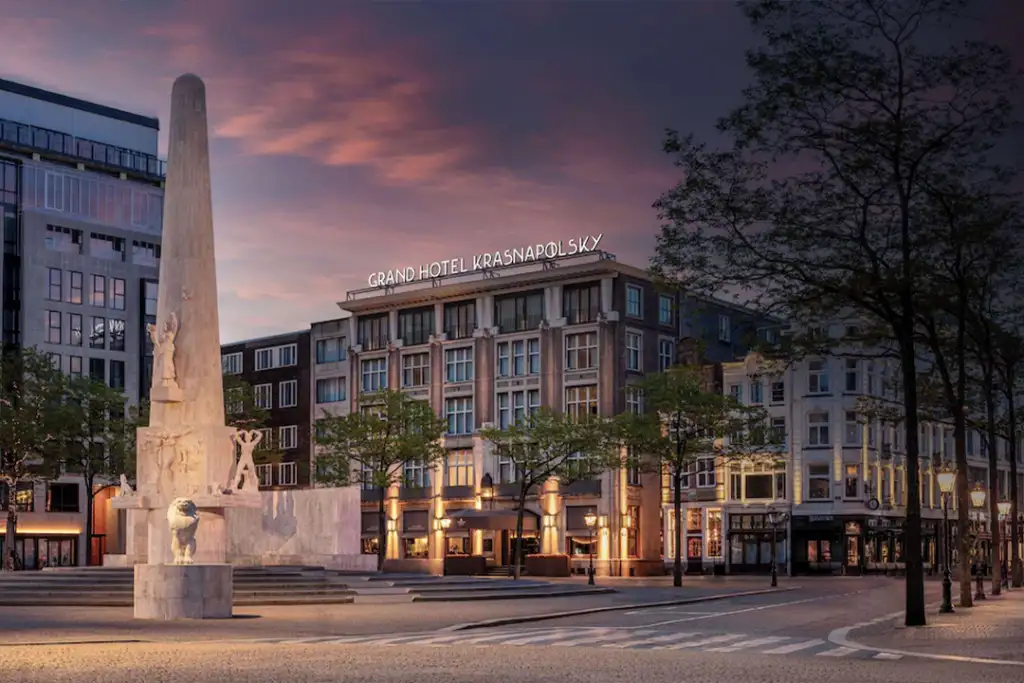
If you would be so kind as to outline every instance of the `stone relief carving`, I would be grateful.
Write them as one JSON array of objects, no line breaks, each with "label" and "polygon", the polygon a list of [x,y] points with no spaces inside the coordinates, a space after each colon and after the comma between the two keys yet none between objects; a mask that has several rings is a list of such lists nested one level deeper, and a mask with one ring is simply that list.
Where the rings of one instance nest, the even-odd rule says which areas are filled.
[{"label": "stone relief carving", "polygon": [[153,400],[181,400],[174,361],[175,349],[175,339],[179,329],[179,324],[176,314],[172,311],[167,318],[162,329],[158,330],[154,324],[147,325],[147,329],[154,347],[154,365]]},{"label": "stone relief carving", "polygon": [[263,438],[262,432],[255,430],[238,430],[231,438],[240,447],[241,453],[234,472],[233,480],[230,486],[230,490],[258,491],[258,479],[252,454]]},{"label": "stone relief carving", "polygon": [[119,495],[127,497],[133,496],[136,493],[129,483],[126,475],[121,473],[120,478],[120,482]]},{"label": "stone relief carving", "polygon": [[199,521],[198,509],[194,502],[186,498],[176,498],[168,508],[167,517],[171,533],[171,547],[174,558],[172,564],[193,564],[196,547],[195,536]]}]

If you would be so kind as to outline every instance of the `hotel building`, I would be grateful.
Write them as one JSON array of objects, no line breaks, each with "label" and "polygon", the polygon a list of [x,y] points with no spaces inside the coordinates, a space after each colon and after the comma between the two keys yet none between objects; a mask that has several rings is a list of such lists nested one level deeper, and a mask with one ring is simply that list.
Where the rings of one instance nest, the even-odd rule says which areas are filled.
[{"label": "hotel building", "polygon": [[[3,222],[4,252],[2,264],[2,342],[11,347],[38,347],[68,374],[89,376],[124,392],[133,403],[143,394],[151,374],[151,351],[145,325],[155,320],[162,212],[164,164],[157,156],[159,125],[158,120],[0,79],[0,216]],[[67,475],[50,482],[25,482],[16,494],[19,516],[16,543],[24,567],[85,564],[87,552],[95,562],[119,540],[104,537],[107,528],[116,536],[114,520],[97,517],[91,542],[84,538],[86,493],[81,478]],[[0,510],[6,506],[8,496],[0,490]]]},{"label": "hotel building", "polygon": [[[730,359],[745,352],[742,341],[753,326],[749,313],[723,303],[684,301],[678,295],[659,291],[644,270],[619,263],[610,254],[595,252],[349,293],[342,306],[352,317],[313,325],[315,412],[359,410],[368,393],[396,387],[428,402],[448,423],[445,462],[434,471],[411,465],[404,471],[405,485],[386,491],[363,488],[363,553],[376,553],[377,508],[382,495],[386,501],[389,568],[440,573],[445,553],[484,555],[490,568],[506,568],[514,540],[516,475],[510,462],[499,459],[478,434],[481,426],[505,426],[543,405],[573,414],[592,413],[607,417],[641,407],[634,385],[646,374],[676,364],[682,349],[702,340],[707,354]],[[661,477],[618,469],[565,487],[551,480],[528,500],[523,541],[525,553],[567,553],[575,570],[582,571],[594,546],[598,573],[626,576],[664,573]],[[584,515],[593,510],[599,517],[597,536],[584,525]],[[438,521],[451,517],[458,522],[444,533]]]},{"label": "hotel building", "polygon": [[[226,379],[236,377],[251,386],[255,406],[268,412],[267,422],[260,427],[262,437],[254,455],[260,489],[306,487],[310,485],[311,420],[310,405],[310,330],[294,332],[237,342],[222,346],[222,368]],[[229,420],[231,406],[227,405]]]},{"label": "hotel building", "polygon": [[[744,403],[765,407],[773,428],[785,436],[785,454],[780,465],[714,461],[691,476],[699,492],[703,487],[707,500],[691,499],[684,503],[686,558],[690,572],[712,571],[718,565],[727,573],[769,572],[772,540],[775,536],[778,566],[796,574],[820,573],[847,574],[903,570],[903,528],[906,517],[907,489],[905,438],[901,427],[868,422],[858,410],[861,397],[895,398],[892,382],[899,367],[890,359],[842,355],[838,350],[835,355],[805,358],[780,370],[755,354],[722,366],[722,388]],[[933,572],[941,569],[942,505],[936,474],[942,463],[955,464],[952,431],[948,425],[925,423],[920,426],[922,542],[925,569]],[[969,482],[988,488],[988,457],[982,435],[972,430],[967,435]],[[1006,443],[1000,441],[999,500],[1009,500],[1009,471]],[[788,521],[774,530],[768,522],[769,509],[790,514]],[[1024,474],[1018,474],[1019,491],[1024,492]],[[1024,473],[1024,455],[1018,448],[1018,459]],[[983,544],[989,539],[986,522]]]}]

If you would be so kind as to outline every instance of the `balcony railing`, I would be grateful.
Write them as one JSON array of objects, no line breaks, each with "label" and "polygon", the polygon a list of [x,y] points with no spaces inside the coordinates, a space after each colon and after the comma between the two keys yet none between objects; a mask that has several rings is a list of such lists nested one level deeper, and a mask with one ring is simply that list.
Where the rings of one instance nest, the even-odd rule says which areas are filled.
[{"label": "balcony railing", "polygon": [[166,175],[166,162],[152,155],[107,144],[76,137],[71,135],[26,124],[0,119],[0,145],[26,149],[35,152],[56,154],[96,164],[127,173],[135,173],[156,179],[163,179]]}]

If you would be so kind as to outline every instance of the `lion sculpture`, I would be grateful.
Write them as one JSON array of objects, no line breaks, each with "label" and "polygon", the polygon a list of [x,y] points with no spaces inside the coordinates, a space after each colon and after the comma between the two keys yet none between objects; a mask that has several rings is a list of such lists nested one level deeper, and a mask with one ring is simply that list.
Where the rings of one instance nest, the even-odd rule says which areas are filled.
[{"label": "lion sculpture", "polygon": [[172,536],[171,545],[174,556],[173,564],[192,564],[196,548],[195,536],[199,520],[198,510],[194,502],[186,498],[176,498],[168,508],[167,517]]}]

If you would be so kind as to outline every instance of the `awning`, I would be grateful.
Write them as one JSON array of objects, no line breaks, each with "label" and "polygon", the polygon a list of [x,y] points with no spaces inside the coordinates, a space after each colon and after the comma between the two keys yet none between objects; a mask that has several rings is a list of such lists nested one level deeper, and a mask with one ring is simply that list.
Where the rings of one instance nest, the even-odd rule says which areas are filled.
[{"label": "awning", "polygon": [[[515,530],[518,510],[486,510],[466,509],[453,511],[446,515],[453,521],[449,529],[455,531],[465,529],[490,530]],[[538,531],[538,516],[533,512],[525,511],[523,518],[523,531]]]}]

